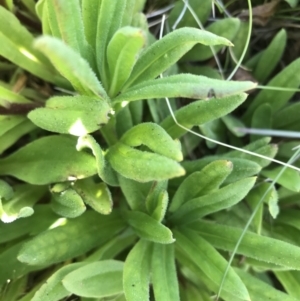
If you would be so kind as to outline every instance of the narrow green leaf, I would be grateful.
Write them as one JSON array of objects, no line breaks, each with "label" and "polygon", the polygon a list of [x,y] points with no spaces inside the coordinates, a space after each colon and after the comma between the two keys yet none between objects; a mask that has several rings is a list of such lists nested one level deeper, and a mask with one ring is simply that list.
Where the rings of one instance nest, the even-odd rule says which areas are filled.
[{"label": "narrow green leaf", "polygon": [[[175,23],[177,24],[178,23],[177,27],[194,27],[198,28],[198,25],[194,17],[191,12],[187,9],[184,15],[182,17],[181,14],[184,8],[184,2],[182,1],[177,1],[174,6],[168,17],[167,21],[169,22],[171,28],[172,27],[173,27]],[[212,4],[212,0],[202,0],[201,3],[201,7],[199,4],[198,0],[189,0],[189,2],[188,3],[195,13],[203,25],[206,22],[211,13]]]},{"label": "narrow green leaf", "polygon": [[0,200],[4,199],[9,200],[12,198],[13,198],[14,194],[14,190],[13,189],[9,184],[2,180],[0,180]]},{"label": "narrow green leaf", "polygon": [[152,260],[151,264],[152,282],[155,299],[157,301],[180,301],[178,283],[175,264],[174,245],[168,245],[154,244],[153,249]]},{"label": "narrow green leaf", "polygon": [[[288,268],[300,270],[300,248],[296,246],[286,242],[264,236],[258,235],[253,233],[247,232],[244,237],[236,253],[252,258]],[[236,244],[242,233],[243,229],[222,225],[202,221],[198,221],[188,225],[193,229],[199,233],[203,237],[214,246],[219,249],[232,252]],[[265,251],[269,249],[269,253]]]},{"label": "narrow green leaf", "polygon": [[177,209],[170,219],[173,223],[180,224],[189,223],[199,219],[204,216],[213,213],[230,207],[236,204],[242,200],[248,193],[255,183],[256,179],[255,176],[251,178],[246,178],[236,182],[228,185],[210,194],[193,199],[187,202]]},{"label": "narrow green leaf", "polygon": [[2,200],[2,205],[0,199],[0,217],[3,222],[8,223],[15,221],[17,219],[26,217],[31,216],[34,212],[33,208],[32,208],[35,203],[39,201],[41,197],[45,194],[47,190],[45,186],[37,186],[22,184],[20,185],[14,186],[14,195],[10,199]]},{"label": "narrow green leaf", "polygon": [[194,28],[187,28],[181,28],[170,33],[154,43],[142,53],[134,67],[130,77],[123,88],[123,92],[129,87],[145,81],[156,78],[160,74],[162,73],[175,63],[189,50],[196,44],[199,43],[206,45],[217,45],[222,44],[226,46],[232,46],[232,43],[226,39],[215,35],[205,31]]},{"label": "narrow green leaf", "polygon": [[94,157],[86,152],[78,152],[76,149],[76,139],[69,136],[59,135],[61,136],[47,136],[36,140],[26,145],[7,157],[0,160],[0,175],[10,175],[29,183],[37,185],[43,185],[55,182],[62,182],[70,180],[86,178],[97,173],[96,164]]},{"label": "narrow green leaf", "polygon": [[[161,155],[154,153],[146,152],[135,149],[124,144],[120,142],[110,147],[107,154],[107,158],[111,165],[113,169],[125,177],[140,182],[158,181],[180,176],[184,175],[185,171],[177,162]],[[1,175],[1,168],[0,173]]]},{"label": "narrow green leaf", "polygon": [[265,50],[264,50],[262,55],[261,55],[253,72],[254,77],[260,82],[264,82],[269,76],[273,71],[276,66],[280,61],[284,51],[286,49],[287,35],[286,31],[282,28],[274,37],[271,42]]},{"label": "narrow green leaf", "polygon": [[[295,192],[299,192],[300,190],[300,176],[298,171],[287,168],[280,177],[276,182],[286,188],[290,190]],[[279,172],[281,171],[282,167],[277,167],[271,170],[264,170],[262,171],[262,175],[269,178],[273,180],[275,180]]]},{"label": "narrow green leaf", "polygon": [[238,137],[242,137],[246,135],[246,134],[241,132],[236,129],[245,127],[243,123],[240,120],[240,119],[230,114],[229,114],[227,115],[226,115],[221,118],[223,123],[224,123],[227,128],[234,136]]},{"label": "narrow green leaf", "polygon": [[105,88],[109,87],[108,86],[108,67],[106,57],[107,46],[112,37],[115,33],[121,26],[127,0],[119,0],[117,5],[113,2],[109,0],[101,0],[100,10],[98,14],[98,23],[92,26],[97,26],[96,43],[96,58],[97,66],[100,76],[102,82]]},{"label": "narrow green leaf", "polygon": [[194,198],[197,197],[212,193],[214,191],[218,188],[232,171],[233,167],[232,163],[230,161],[220,160],[211,163],[204,167],[201,171],[193,173],[187,177],[181,184],[178,188],[172,200],[169,210],[171,212],[175,212],[181,205]]},{"label": "narrow green leaf", "polygon": [[[295,93],[296,92],[281,91],[273,90],[262,90],[255,98],[251,103],[247,110],[245,116],[244,114],[244,119],[247,120],[251,117],[257,107],[264,103],[269,103],[271,106],[273,114],[274,113],[284,106]],[[271,86],[289,88],[293,88],[297,89],[300,83],[300,76],[297,71],[300,67],[300,59],[296,59],[273,78],[268,82],[267,86]]]},{"label": "narrow green leaf", "polygon": [[167,191],[163,191],[158,195],[156,203],[157,203],[156,207],[152,213],[151,216],[158,221],[161,222],[164,218],[168,208],[169,199]]},{"label": "narrow green leaf", "polygon": [[75,219],[71,220],[67,220],[66,224],[44,232],[36,236],[24,244],[18,255],[18,260],[29,265],[49,265],[70,259],[83,254],[95,247],[100,245],[119,232],[123,229],[124,224],[118,212],[114,211],[111,215],[107,216],[101,215],[92,211],[87,211],[86,213]]},{"label": "narrow green leaf", "polygon": [[49,18],[50,26],[53,25],[50,23],[56,22],[59,29],[60,34],[60,38],[68,45],[77,52],[92,65],[94,60],[93,54],[91,46],[87,43],[84,32],[83,20],[79,0],[72,1],[56,0],[47,0],[48,8],[55,13],[50,16],[56,18]]},{"label": "narrow green leaf", "polygon": [[152,251],[152,243],[142,240],[140,240],[131,250],[127,257],[124,265],[123,280],[123,287],[126,300],[135,301],[149,301],[149,290],[150,274],[150,270]]},{"label": "narrow green leaf", "polygon": [[257,84],[249,81],[242,82],[236,81],[228,81],[213,79],[204,76],[188,74],[178,74],[167,77],[151,80],[147,80],[128,89],[123,93],[120,94],[112,100],[115,102],[128,101],[133,101],[142,99],[172,97],[179,97],[197,99],[210,99],[209,95],[212,90],[215,95],[215,97],[220,98],[240,93],[247,90],[253,89]]},{"label": "narrow green leaf", "polygon": [[[200,236],[194,231],[186,228],[182,228],[179,230],[174,232],[176,239],[176,243],[181,250],[190,258],[197,267],[201,269],[206,276],[218,286],[219,286],[222,280],[223,275],[227,265],[227,262],[222,255],[219,254],[212,245]],[[230,293],[234,296],[239,299],[246,300],[250,300],[250,297],[246,287],[239,277],[231,267],[229,270],[223,286],[223,290]]]},{"label": "narrow green leaf", "polygon": [[100,126],[107,123],[109,119],[108,115],[111,111],[109,104],[105,101],[99,101],[99,99],[85,96],[65,96],[61,97],[54,97],[49,99],[46,103],[46,108],[39,108],[32,111],[28,114],[28,117],[33,123],[42,128],[49,131],[65,134],[71,134],[77,136],[81,136],[98,130]]},{"label": "narrow green leaf", "polygon": [[[224,19],[218,20],[214,22],[210,25],[205,28],[205,30],[212,33],[225,38],[232,41],[239,29],[240,25],[240,19],[236,18],[226,18]],[[182,59],[182,61],[203,61],[213,57],[213,53],[210,47],[205,46],[201,45],[195,45]],[[213,47],[215,53],[219,52],[223,47],[222,45],[218,45]]]},{"label": "narrow green leaf", "polygon": [[111,296],[119,294],[123,292],[122,282],[123,268],[123,262],[114,260],[103,260],[105,261],[94,262],[81,267],[65,276],[62,282],[64,287],[70,292],[79,296],[95,298],[102,298]]},{"label": "narrow green leaf", "polygon": [[96,141],[91,135],[86,135],[78,138],[78,142],[77,143],[76,148],[79,152],[85,148],[89,148],[92,152],[95,157],[97,170],[99,176],[103,181],[112,186],[118,186],[118,179],[116,174],[107,161],[102,150],[100,146]]},{"label": "narrow green leaf", "polygon": [[50,276],[44,284],[35,292],[34,297],[30,300],[33,301],[58,301],[70,295],[70,291],[66,290],[62,283],[62,281],[66,275],[67,275],[75,270],[76,270],[85,265],[87,263],[71,263],[61,268]]},{"label": "narrow green leaf", "polygon": [[82,0],[81,3],[82,15],[84,30],[85,36],[87,41],[91,46],[95,52],[96,42],[97,26],[94,25],[98,23],[98,18],[100,10],[102,0]]},{"label": "narrow green leaf", "polygon": [[95,183],[92,178],[87,178],[87,179],[76,181],[74,185],[74,189],[79,193],[86,204],[90,206],[96,211],[102,214],[109,214],[112,212],[113,202],[111,194],[109,189],[105,183]]},{"label": "narrow green leaf", "polygon": [[31,101],[26,98],[18,93],[16,93],[2,86],[0,86],[0,95],[1,99],[0,101],[0,105],[5,107],[9,106],[10,103],[31,103]]},{"label": "narrow green leaf", "polygon": [[274,271],[274,275],[275,274],[277,278],[283,286],[286,291],[290,296],[295,298],[299,298],[300,294],[300,272],[298,271]]},{"label": "narrow green leaf", "polygon": [[75,51],[60,40],[56,38],[52,37],[45,36],[37,39],[34,44],[36,48],[45,54],[56,68],[65,78],[69,80],[76,90],[81,93],[90,96],[96,96],[102,99],[108,99],[107,95],[90,66],[88,62],[83,58]]},{"label": "narrow green leaf", "polygon": [[114,35],[109,43],[107,47],[107,59],[109,70],[109,80],[110,86],[109,91],[109,95],[112,96],[116,95],[119,92],[123,85],[129,77],[133,67],[137,59],[140,52],[146,43],[146,35],[141,29],[128,26],[120,28]]},{"label": "narrow green leaf", "polygon": [[172,235],[171,230],[150,216],[142,212],[134,211],[128,211],[123,213],[128,223],[141,238],[147,240],[162,244],[169,244],[175,241]]},{"label": "narrow green leaf", "polygon": [[0,136],[4,135],[6,133],[21,123],[25,120],[26,120],[26,117],[21,116],[5,115],[0,115]]},{"label": "narrow green leaf", "polygon": [[81,197],[74,189],[70,188],[58,193],[53,192],[52,195],[51,206],[54,212],[64,217],[69,218],[74,218],[79,216],[85,212],[86,208],[83,201]]},{"label": "narrow green leaf", "polygon": [[271,301],[296,301],[300,299],[296,298],[295,298],[274,288],[273,286],[269,285],[264,281],[262,281],[252,276],[248,273],[240,269],[235,269],[235,270],[247,287],[251,298],[251,300],[260,301],[270,300]]},{"label": "narrow green leaf", "polygon": [[279,129],[283,129],[295,131],[299,131],[299,122],[298,124],[299,118],[298,114],[300,107],[300,103],[296,102],[294,103],[289,104],[275,114],[273,120],[273,128]]},{"label": "narrow green leaf", "polygon": [[141,145],[145,145],[154,152],[161,155],[176,161],[183,161],[183,156],[181,150],[181,145],[179,140],[173,140],[166,132],[163,128],[158,125],[154,123],[142,123],[132,128],[128,131],[121,137],[120,141],[125,144],[132,147],[137,147]]},{"label": "narrow green leaf", "polygon": [[[234,95],[222,98],[213,98],[208,101],[203,101],[203,100],[194,102],[174,112],[176,118],[179,124],[184,126],[189,129],[196,125],[200,125],[228,114],[244,102],[247,96],[244,92],[240,94]],[[173,139],[178,138],[183,135],[186,131],[178,126],[173,120],[172,116],[168,116],[165,120],[162,121],[161,125],[169,134]]]}]

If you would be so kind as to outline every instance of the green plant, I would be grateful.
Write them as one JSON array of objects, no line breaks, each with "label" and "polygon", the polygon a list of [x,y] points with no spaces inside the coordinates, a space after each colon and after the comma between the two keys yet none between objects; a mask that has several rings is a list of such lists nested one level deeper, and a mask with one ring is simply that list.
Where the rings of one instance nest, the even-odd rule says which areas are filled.
[{"label": "green plant", "polygon": [[[211,293],[218,293],[228,262],[228,251],[233,252],[243,227],[242,221],[250,217],[252,209],[258,204],[258,211],[237,252],[247,259],[229,268],[219,295],[225,300],[297,300],[291,296],[277,290],[260,279],[258,271],[273,270],[280,282],[289,284],[288,277],[300,277],[290,269],[299,270],[300,249],[297,245],[297,213],[292,220],[285,217],[284,210],[274,234],[263,222],[264,211],[276,217],[279,209],[278,200],[288,198],[299,190],[298,171],[287,169],[281,177],[277,177],[278,170],[265,170],[279,149],[267,138],[258,139],[253,136],[244,150],[264,156],[259,158],[236,150],[228,152],[220,149],[214,152],[215,144],[207,142],[204,158],[188,161],[188,157],[201,140],[187,132],[195,126],[208,137],[243,145],[242,134],[236,131],[236,126],[242,124],[231,112],[244,103],[247,97],[245,92],[257,86],[251,81],[223,81],[212,68],[184,65],[187,60],[201,61],[210,58],[209,47],[216,53],[225,46],[232,46],[231,41],[242,27],[238,19],[227,19],[208,27],[213,33],[194,28],[194,19],[187,13],[180,22],[186,26],[172,31],[158,40],[149,32],[143,9],[145,0],[122,0],[117,3],[107,0],[85,0],[79,1],[39,0],[34,10],[34,1],[24,1],[26,15],[34,21],[41,20],[42,36],[31,27],[25,28],[11,12],[0,5],[0,18],[7,24],[0,29],[0,55],[11,62],[3,61],[0,88],[0,152],[0,195],[1,199],[0,250],[0,283],[4,300],[60,300],[74,294],[85,300],[149,300],[149,296],[156,300],[209,300]],[[247,110],[243,122],[260,123],[259,114],[267,114],[266,96],[259,96]],[[210,1],[206,0],[197,15],[204,24],[210,13]],[[176,20],[182,8],[179,2],[170,14],[170,22]],[[293,93],[286,92],[278,98],[278,111]],[[264,181],[265,177],[271,177],[284,188],[278,192],[272,184]],[[15,93],[22,78],[20,74],[28,77],[28,86]],[[162,101],[168,97],[175,115],[170,115]],[[178,98],[195,100],[186,106],[179,106]],[[27,290],[26,285],[33,275],[39,276]],[[297,62],[281,72],[293,73]],[[263,79],[268,77],[267,70],[258,64],[256,70],[264,69]],[[276,78],[269,86],[286,84]],[[225,26],[229,27],[224,38],[221,31]],[[298,78],[288,87],[297,88]],[[261,92],[273,97],[268,90]],[[267,283],[271,279],[264,273]]]}]

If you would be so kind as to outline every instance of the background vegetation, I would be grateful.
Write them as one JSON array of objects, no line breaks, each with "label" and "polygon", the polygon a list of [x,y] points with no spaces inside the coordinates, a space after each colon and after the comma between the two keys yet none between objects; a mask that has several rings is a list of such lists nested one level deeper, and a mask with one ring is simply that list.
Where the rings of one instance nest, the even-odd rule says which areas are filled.
[{"label": "background vegetation", "polygon": [[194,0],[187,1],[99,0],[64,1],[60,0],[1,0],[0,8],[0,301],[41,301],[72,300],[131,301],[256,300],[300,301],[300,222],[299,199],[300,183],[298,150],[300,132],[298,90],[300,79],[299,8],[297,0],[246,1]]}]

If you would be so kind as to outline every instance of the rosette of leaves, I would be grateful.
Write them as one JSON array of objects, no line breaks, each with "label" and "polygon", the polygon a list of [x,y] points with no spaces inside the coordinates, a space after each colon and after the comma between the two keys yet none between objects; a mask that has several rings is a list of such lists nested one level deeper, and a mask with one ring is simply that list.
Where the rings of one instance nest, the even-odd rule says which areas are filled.
[{"label": "rosette of leaves", "polygon": [[[193,162],[185,161],[179,139],[192,127],[206,124],[226,115],[244,102],[247,96],[244,92],[256,86],[251,82],[228,82],[197,75],[171,73],[176,63],[196,45],[209,46],[233,46],[227,38],[189,27],[183,27],[167,34],[157,42],[149,32],[145,17],[141,12],[145,1],[125,0],[115,2],[107,0],[85,0],[79,1],[43,0],[36,4],[36,13],[41,21],[43,35],[37,38],[11,12],[0,6],[0,16],[6,26],[1,27],[0,34],[4,47],[0,47],[0,55],[12,62],[12,72],[16,77],[15,65],[46,82],[50,90],[48,97],[27,87],[18,93],[11,90],[18,82],[1,82],[0,90],[1,100],[0,141],[2,156],[0,160],[0,202],[1,226],[0,281],[6,298],[17,300],[21,294],[24,300],[60,300],[73,294],[84,300],[148,300],[151,294],[156,301],[206,299],[218,290],[227,261],[224,251],[232,251],[241,231],[239,222],[229,226],[222,220],[224,209],[231,210],[238,221],[240,209],[238,205],[250,191],[249,206],[253,206],[265,188],[252,190],[256,180],[253,176],[269,163],[265,160],[253,160],[236,152],[204,158]],[[247,257],[244,268],[277,265],[285,269],[299,269],[299,248],[292,244],[293,240],[286,242],[249,232],[238,253]],[[247,300],[270,297],[293,300],[239,269],[230,268],[221,297],[226,300]],[[156,120],[160,107],[153,105],[153,100],[165,97],[191,99],[195,101],[174,112],[176,119],[185,129],[178,126],[170,116]],[[264,138],[248,145],[247,149],[273,157],[277,148]],[[33,272],[38,274],[42,283],[35,283],[25,291]],[[262,225],[261,214],[254,225]],[[272,249],[272,254],[266,254],[265,248]],[[210,224],[211,217],[219,223]],[[147,100],[149,115],[143,100]],[[24,142],[19,139],[28,133]],[[275,198],[270,194],[270,204]],[[170,75],[161,78],[162,73]]]}]

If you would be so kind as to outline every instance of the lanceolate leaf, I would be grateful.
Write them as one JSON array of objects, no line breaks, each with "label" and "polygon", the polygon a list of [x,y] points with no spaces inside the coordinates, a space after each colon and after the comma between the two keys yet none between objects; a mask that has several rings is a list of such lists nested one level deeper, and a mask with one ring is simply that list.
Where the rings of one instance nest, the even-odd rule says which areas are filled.
[{"label": "lanceolate leaf", "polygon": [[59,269],[59,270],[52,274],[47,280],[37,291],[31,301],[57,301],[62,299],[70,294],[70,292],[63,286],[62,281],[64,277],[73,271],[87,264],[85,263],[72,263]]},{"label": "lanceolate leaf", "polygon": [[[202,101],[204,100],[194,102],[174,112],[176,118],[179,124],[184,126],[189,129],[195,125],[199,125],[216,119],[227,114],[232,111],[246,100],[247,95],[243,93],[239,94],[221,98],[212,98],[207,101]],[[183,135],[186,131],[178,126],[173,120],[172,116],[168,116],[166,119],[162,121],[161,125],[169,134],[173,139],[178,138]]]},{"label": "lanceolate leaf", "polygon": [[131,250],[127,257],[124,265],[123,282],[123,287],[126,300],[131,301],[149,301],[149,291],[150,273],[150,269],[152,253],[152,243],[142,240],[140,240]]},{"label": "lanceolate leaf", "polygon": [[88,62],[84,59],[75,51],[60,40],[56,38],[50,37],[45,36],[37,39],[35,43],[35,47],[45,54],[50,60],[59,72],[67,79],[68,79],[77,91],[85,95],[92,96],[96,96],[102,99],[108,99],[105,91],[98,80],[95,74],[92,70]]},{"label": "lanceolate leaf", "polygon": [[36,140],[26,145],[7,157],[0,160],[0,175],[10,175],[29,183],[37,185],[43,185],[55,182],[61,182],[88,177],[97,173],[96,164],[94,157],[86,152],[80,152],[76,150],[76,138],[68,136],[61,135],[59,136],[47,136]]},{"label": "lanceolate leaf", "polygon": [[191,175],[186,178],[178,188],[172,200],[169,210],[170,212],[174,212],[184,203],[196,197],[208,194],[219,188],[219,187],[232,171],[233,167],[232,162],[223,160],[224,161],[219,160],[211,163],[204,167],[201,171],[192,173]]},{"label": "lanceolate leaf", "polygon": [[40,127],[49,131],[65,134],[69,133],[76,136],[81,136],[95,131],[100,128],[100,126],[107,123],[109,119],[108,114],[110,113],[111,109],[107,102],[99,99],[85,96],[65,96],[61,97],[54,97],[49,99],[46,103],[46,108],[39,108],[32,111],[28,114],[28,118],[35,124]]},{"label": "lanceolate leaf", "polygon": [[67,260],[85,253],[93,248],[102,244],[123,229],[124,223],[117,211],[108,216],[100,215],[93,211],[87,211],[85,214],[73,220],[68,220],[66,224],[44,232],[36,236],[24,244],[18,255],[18,260],[29,265],[48,265]]},{"label": "lanceolate leaf", "polygon": [[251,300],[260,301],[270,300],[271,301],[296,301],[300,299],[296,298],[295,298],[274,288],[270,285],[268,284],[264,281],[260,280],[257,278],[252,276],[248,273],[240,269],[235,269],[235,270],[247,287],[248,289]]},{"label": "lanceolate leaf", "polygon": [[[248,232],[244,236],[236,254],[240,254],[252,258],[288,268],[300,270],[300,248],[294,245],[275,239],[271,238]],[[232,252],[238,240],[242,233],[242,229],[229,226],[221,225],[202,221],[198,221],[188,225],[197,232],[215,247],[220,249]],[[269,249],[269,253],[265,251]]]},{"label": "lanceolate leaf", "polygon": [[134,211],[127,211],[129,212],[124,212],[124,216],[129,224],[140,237],[146,240],[149,240],[158,243],[165,244],[169,244],[174,242],[171,230],[150,216],[142,212]]},{"label": "lanceolate leaf", "polygon": [[166,132],[163,128],[158,125],[154,123],[142,123],[127,131],[121,138],[120,141],[129,146],[133,147],[137,147],[141,145],[145,145],[154,152],[163,156],[167,157],[176,161],[182,161],[183,157],[181,150],[181,145],[179,140],[173,140]]},{"label": "lanceolate leaf", "polygon": [[[244,116],[244,119],[247,120],[251,117],[257,107],[264,103],[269,103],[271,106],[273,114],[274,113],[284,106],[294,94],[296,92],[292,92],[273,90],[262,90],[255,98],[251,103]],[[297,89],[300,83],[300,76],[298,72],[300,65],[300,59],[297,59],[290,64],[286,67],[271,80],[268,82],[268,86],[282,87],[287,88],[293,88]]]},{"label": "lanceolate leaf", "polygon": [[152,262],[151,264],[152,282],[155,299],[157,301],[180,301],[178,283],[176,272],[174,250],[174,244],[168,245],[154,244],[153,247]]},{"label": "lanceolate leaf", "polygon": [[[181,228],[180,230],[174,232],[176,239],[176,243],[181,250],[190,258],[197,267],[201,269],[206,276],[217,285],[220,285],[223,275],[227,265],[227,262],[222,255],[221,255],[214,249],[212,245],[200,236],[194,231],[185,228]],[[223,286],[223,290],[229,292],[233,295],[239,300],[250,300],[250,298],[247,289],[244,284],[239,277],[232,268],[230,268],[226,278]]]},{"label": "lanceolate leaf", "polygon": [[252,177],[253,178],[247,178],[228,185],[220,189],[213,193],[193,199],[187,202],[177,209],[170,219],[173,222],[177,224],[189,223],[211,213],[219,211],[223,209],[228,208],[234,205],[240,201],[244,198],[255,183],[256,178]]},{"label": "lanceolate leaf", "polygon": [[169,67],[175,63],[189,50],[196,44],[199,43],[206,45],[215,45],[222,44],[226,46],[232,46],[232,43],[226,39],[215,35],[205,31],[194,28],[181,28],[170,33],[165,36],[160,40],[156,42],[143,52],[134,67],[130,77],[123,88],[123,92],[129,87],[144,81],[155,78]]},{"label": "lanceolate leaf", "polygon": [[247,81],[243,82],[235,81],[228,81],[213,79],[204,76],[200,76],[189,74],[178,74],[167,77],[145,81],[139,84],[133,86],[113,99],[114,102],[129,101],[144,99],[171,97],[179,97],[197,99],[207,99],[211,97],[209,93],[214,93],[214,97],[219,98],[232,95],[233,94],[237,94],[247,90],[253,89],[256,85],[255,83]]},{"label": "lanceolate leaf", "polygon": [[124,144],[120,142],[109,148],[109,151],[107,155],[107,158],[114,170],[119,173],[123,176],[130,179],[140,182],[158,181],[180,176],[184,175],[185,171],[177,162],[161,155],[153,153],[137,150]]},{"label": "lanceolate leaf", "polygon": [[115,33],[108,45],[107,50],[107,58],[109,69],[110,86],[109,91],[109,95],[113,96],[117,94],[120,90],[120,89],[128,78],[142,48],[146,43],[146,35],[141,29],[127,26],[120,29]]},{"label": "lanceolate leaf", "polygon": [[114,260],[104,260],[102,261],[94,262],[78,268],[78,269],[73,271],[69,274],[65,276],[62,282],[65,288],[70,292],[79,296],[85,297],[96,298],[102,298],[111,296],[119,294],[123,292],[122,282],[123,266],[123,262]]}]

